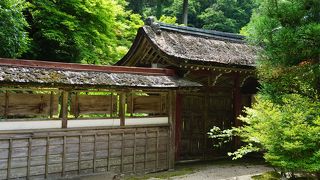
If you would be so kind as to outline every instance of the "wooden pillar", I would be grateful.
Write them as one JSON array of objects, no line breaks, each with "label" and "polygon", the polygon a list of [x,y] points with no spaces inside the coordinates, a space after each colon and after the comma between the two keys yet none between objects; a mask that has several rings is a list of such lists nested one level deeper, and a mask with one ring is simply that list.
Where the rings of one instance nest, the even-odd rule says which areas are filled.
[{"label": "wooden pillar", "polygon": [[[239,73],[235,73],[234,76],[234,80],[233,97],[233,104],[234,120],[233,125],[234,127],[238,127],[241,126],[241,122],[238,118],[238,117],[241,113],[241,100],[240,83],[240,75]],[[234,143],[234,147],[237,148],[240,146],[240,141],[239,137],[236,137]]]},{"label": "wooden pillar", "polygon": [[62,127],[63,128],[67,128],[68,110],[68,95],[69,95],[68,91],[65,91],[65,89],[62,93],[61,111]]},{"label": "wooden pillar", "polygon": [[[204,112],[203,117],[204,117],[203,120],[203,127],[204,125],[203,132],[203,148],[202,146],[203,154],[203,159],[206,160],[207,158],[207,154],[208,150],[207,148],[208,140],[208,136],[207,132],[208,133],[210,128],[212,128],[213,127],[208,127],[209,117],[208,111],[209,109],[209,93],[211,92],[207,91],[206,90],[206,94],[204,96],[204,105],[203,114]],[[211,146],[210,148],[212,148]]]},{"label": "wooden pillar", "polygon": [[175,107],[176,114],[175,131],[175,159],[176,161],[180,159],[181,145],[181,120],[182,102],[182,95],[180,94],[176,94],[176,105],[175,103],[176,109]]},{"label": "wooden pillar", "polygon": [[8,118],[9,110],[9,94],[7,90],[5,93],[5,101],[4,116],[6,120]]},{"label": "wooden pillar", "polygon": [[173,169],[174,168],[175,160],[175,156],[176,148],[175,143],[176,127],[175,129],[176,121],[176,98],[177,94],[176,91],[173,91],[169,92],[169,132],[170,142],[169,155],[169,169]]},{"label": "wooden pillar", "polygon": [[126,99],[126,95],[123,91],[121,94],[120,92],[119,103],[120,101],[119,108],[119,114],[120,122],[120,126],[124,126],[125,124],[125,107]]}]

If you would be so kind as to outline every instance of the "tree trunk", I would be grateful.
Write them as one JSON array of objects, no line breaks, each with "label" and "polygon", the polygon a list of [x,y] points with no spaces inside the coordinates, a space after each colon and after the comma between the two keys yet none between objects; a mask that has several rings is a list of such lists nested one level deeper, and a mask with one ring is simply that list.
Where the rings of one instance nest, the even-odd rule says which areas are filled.
[{"label": "tree trunk", "polygon": [[188,0],[183,0],[183,17],[182,21],[183,19],[183,24],[187,26],[188,22]]}]

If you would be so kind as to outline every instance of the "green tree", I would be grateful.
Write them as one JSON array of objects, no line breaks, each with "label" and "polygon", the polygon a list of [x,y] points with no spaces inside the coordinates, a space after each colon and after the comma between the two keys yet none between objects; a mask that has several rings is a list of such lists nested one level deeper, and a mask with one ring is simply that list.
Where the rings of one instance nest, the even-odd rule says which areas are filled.
[{"label": "green tree", "polygon": [[116,1],[112,0],[93,0],[89,1],[75,0],[67,0],[69,1],[58,0],[52,1],[46,0],[31,1],[32,6],[29,10],[31,15],[30,22],[31,27],[30,32],[32,40],[32,50],[25,56],[38,59],[71,62],[77,62],[93,64],[111,64],[120,58],[126,51],[130,45],[129,41],[133,39],[136,31],[138,26],[142,24],[140,17],[124,10],[125,1],[120,0]]},{"label": "green tree", "polygon": [[28,34],[26,30],[28,25],[23,14],[23,12],[26,7],[26,2],[23,0],[1,0],[0,3],[0,45],[1,43],[0,50],[0,57],[16,58],[20,57],[22,53],[24,53],[28,48],[29,41]]},{"label": "green tree", "polygon": [[213,4],[204,10],[198,17],[199,19],[203,21],[203,28],[207,29],[218,30],[228,32],[239,33],[239,30],[249,22],[252,12],[252,10],[255,6],[254,0],[248,0],[244,1],[238,0],[218,0]]},{"label": "green tree", "polygon": [[[128,8],[142,15],[143,19],[149,16],[156,16],[158,20],[162,16],[176,17],[179,24],[186,24],[183,19],[187,17],[188,21],[186,25],[200,28],[211,29],[238,33],[241,28],[249,22],[252,13],[252,9],[256,6],[253,0],[185,0],[153,0],[149,1],[143,0],[128,0],[129,4]],[[183,15],[187,13],[187,16]]]},{"label": "green tree", "polygon": [[[258,0],[259,7],[255,10],[250,22],[243,30],[250,36],[249,40],[254,44],[262,47],[260,51],[257,64],[258,74],[262,87],[257,99],[257,103],[251,108],[246,109],[246,116],[239,118],[245,122],[244,127],[232,129],[234,133],[240,136],[247,145],[232,153],[236,158],[241,157],[245,154],[254,151],[264,151],[264,158],[273,165],[280,168],[283,172],[303,172],[316,173],[320,179],[320,138],[319,134],[320,126],[320,103],[319,105],[320,86],[320,1],[316,0]],[[216,134],[216,127],[210,133],[213,138],[222,139],[231,134],[230,131],[225,131],[229,133]]]}]

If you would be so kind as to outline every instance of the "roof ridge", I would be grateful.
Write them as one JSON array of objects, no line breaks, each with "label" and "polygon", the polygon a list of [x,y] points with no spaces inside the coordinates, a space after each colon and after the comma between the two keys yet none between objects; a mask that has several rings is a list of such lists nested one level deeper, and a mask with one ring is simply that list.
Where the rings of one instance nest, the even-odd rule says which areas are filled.
[{"label": "roof ridge", "polygon": [[169,24],[164,23],[160,22],[156,22],[160,25],[160,29],[168,30],[177,31],[189,34],[196,35],[201,35],[203,36],[216,38],[217,37],[225,38],[231,40],[243,41],[245,38],[245,36],[233,33],[224,32],[220,31],[203,29],[199,28],[184,26],[180,26]]}]

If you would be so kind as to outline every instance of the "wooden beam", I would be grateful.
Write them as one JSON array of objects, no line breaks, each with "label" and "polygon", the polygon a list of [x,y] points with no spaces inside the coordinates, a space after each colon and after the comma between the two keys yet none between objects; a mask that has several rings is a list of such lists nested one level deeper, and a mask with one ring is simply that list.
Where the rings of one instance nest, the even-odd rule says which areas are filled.
[{"label": "wooden beam", "polygon": [[61,110],[62,128],[67,128],[68,110],[68,95],[69,95],[68,91],[63,91],[62,94]]}]

